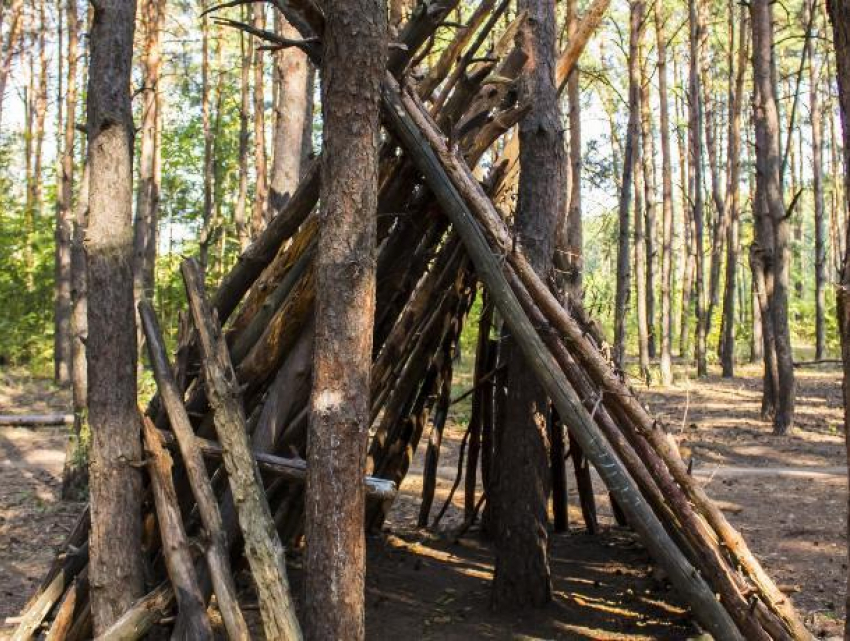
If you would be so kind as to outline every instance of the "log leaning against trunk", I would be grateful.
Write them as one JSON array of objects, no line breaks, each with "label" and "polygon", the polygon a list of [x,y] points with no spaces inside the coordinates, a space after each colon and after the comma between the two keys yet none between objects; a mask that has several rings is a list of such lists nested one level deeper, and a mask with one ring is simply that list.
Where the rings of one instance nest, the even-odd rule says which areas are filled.
[{"label": "log leaning against trunk", "polygon": [[300,627],[296,617],[286,574],[284,550],[276,531],[265,495],[261,491],[263,485],[258,468],[250,450],[237,381],[218,321],[206,299],[200,267],[195,260],[189,259],[181,265],[187,296],[197,332],[205,385],[213,412],[216,430],[223,447],[223,457],[230,487],[235,501],[245,546],[245,552],[255,580],[262,619],[267,638],[297,640],[302,638]]},{"label": "log leaning against trunk", "polygon": [[162,402],[178,445],[186,474],[199,511],[206,538],[205,554],[218,604],[229,638],[235,641],[246,641],[250,638],[247,626],[238,604],[235,585],[228,555],[228,546],[217,501],[200,450],[196,445],[194,432],[173,376],[161,332],[152,307],[148,301],[140,301],[139,306],[139,315],[146,339],[147,348]]}]

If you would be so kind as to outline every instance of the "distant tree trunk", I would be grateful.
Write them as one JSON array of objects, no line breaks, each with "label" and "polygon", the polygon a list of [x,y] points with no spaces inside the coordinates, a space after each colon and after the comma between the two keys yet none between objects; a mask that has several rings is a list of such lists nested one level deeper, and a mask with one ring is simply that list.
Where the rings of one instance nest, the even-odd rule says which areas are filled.
[{"label": "distant tree trunk", "polygon": [[89,218],[86,239],[88,282],[88,409],[92,436],[90,474],[91,523],[89,568],[92,613],[95,636],[100,635],[143,594],[141,511],[141,471],[136,465],[142,457],[136,394],[136,339],[133,303],[132,246],[133,126],[130,87],[136,4],[133,0],[97,0],[90,35],[90,63],[88,101]]},{"label": "distant tree trunk", "polygon": [[[639,137],[634,146],[634,218],[634,249],[636,312],[640,371],[643,382],[648,385],[650,381],[650,364],[648,347],[649,337],[647,311],[647,273],[645,195],[645,163],[642,141]],[[639,127],[643,121],[642,88],[639,92],[638,113]],[[642,68],[643,46],[639,41],[638,51],[639,69]]]},{"label": "distant tree trunk", "polygon": [[703,9],[701,0],[689,0],[690,54],[690,63],[688,95],[689,175],[692,215],[694,235],[692,239],[695,253],[696,338],[696,350],[697,376],[707,376],[706,345],[706,322],[704,268],[704,206],[703,183],[703,129],[704,123],[701,72],[703,42],[704,38]]},{"label": "distant tree trunk", "polygon": [[[691,296],[693,292],[693,282],[695,266],[695,245],[693,241],[693,223],[690,184],[688,179],[690,163],[686,148],[684,127],[677,127],[677,147],[679,160],[680,188],[682,199],[682,225],[683,235],[681,265],[681,305],[678,316],[679,320],[679,353],[682,358],[686,358],[690,350],[690,336]],[[684,115],[683,99],[677,94],[675,99],[676,122],[683,122]],[[674,49],[673,61],[675,82],[676,86],[682,86],[684,82],[677,60]]]},{"label": "distant tree trunk", "polygon": [[[823,145],[822,118],[819,92],[821,88],[820,77],[821,68],[816,62],[814,38],[807,38],[806,45],[809,49],[809,74],[812,162],[815,240],[815,329],[816,343],[815,358],[819,360],[824,358],[826,350],[825,303],[825,292],[827,283],[826,236],[826,222],[823,179]],[[810,11],[816,11],[817,6],[816,1],[812,0],[810,4]]]},{"label": "distant tree trunk", "polygon": [[71,263],[73,214],[72,209],[73,198],[74,144],[76,129],[76,113],[78,37],[77,0],[66,0],[67,51],[64,57],[67,64],[67,73],[64,100],[64,127],[59,165],[59,176],[56,200],[55,271],[55,299],[54,360],[55,364],[54,377],[57,383],[65,385],[71,381],[72,353],[72,329],[71,325],[72,307],[71,293],[72,285]]},{"label": "distant tree trunk", "polygon": [[[496,463],[499,476],[493,499],[496,504],[496,560],[491,603],[497,609],[543,606],[551,600],[551,585],[547,549],[547,499],[550,485],[547,446],[548,399],[537,381],[527,375],[527,368],[517,346],[509,338],[507,346],[512,357],[508,362],[507,393]],[[522,0],[517,8],[528,11],[530,18],[519,34],[523,49],[529,56],[526,76],[520,84],[520,97],[533,107],[519,126],[520,166],[519,189],[515,221],[518,238],[536,272],[544,277],[551,271],[556,231],[565,190],[564,177],[566,161],[554,72],[556,33],[554,0]]]},{"label": "distant tree trunk", "polygon": [[630,39],[628,59],[629,81],[629,117],[624,154],[618,207],[619,215],[619,240],[618,245],[615,308],[614,347],[614,360],[618,367],[622,368],[624,364],[626,344],[626,324],[630,287],[630,209],[632,197],[633,179],[637,157],[635,146],[639,144],[640,126],[639,104],[640,96],[640,72],[638,50],[643,24],[644,4],[642,0],[630,0]]},{"label": "distant tree trunk", "polygon": [[46,0],[38,0],[38,22],[35,28],[35,46],[30,59],[30,80],[26,134],[26,145],[28,154],[25,214],[27,241],[24,250],[27,286],[31,291],[34,287],[35,267],[33,249],[35,241],[36,220],[42,215],[43,197],[43,149],[48,93],[48,61],[46,43],[46,34],[47,28],[45,6]]},{"label": "distant tree trunk", "polygon": [[[273,139],[273,157],[268,204],[271,212],[278,212],[291,196],[298,184],[300,177],[307,117],[307,107],[312,105],[309,99],[310,64],[305,53],[295,47],[282,50],[275,54],[275,71],[278,88],[275,105],[275,125]],[[280,23],[279,32],[281,36],[296,39],[300,37],[297,31],[276,11],[276,16]]]},{"label": "distant tree trunk", "polygon": [[673,259],[672,250],[674,213],[673,208],[672,161],[670,143],[670,125],[668,95],[667,61],[665,25],[666,17],[661,3],[655,2],[655,15],[660,111],[660,129],[662,164],[662,218],[661,297],[661,351],[660,366],[662,385],[669,386],[673,383],[672,364],[672,307],[671,303],[672,287],[672,267]]},{"label": "distant tree trunk", "polygon": [[[774,434],[786,434],[792,429],[794,416],[795,386],[788,314],[788,294],[790,275],[790,224],[785,210],[782,181],[779,120],[774,75],[772,7],[769,0],[755,0],[750,4],[753,38],[753,66],[756,97],[753,116],[756,138],[756,185],[755,230],[756,252],[765,274],[765,292],[766,308],[762,309],[770,318],[772,331],[766,333],[768,344],[765,352],[766,374],[775,368],[776,381],[766,382],[764,392],[768,394],[773,387],[775,410],[773,420]],[[767,319],[763,315],[763,329],[767,330]],[[768,360],[775,360],[775,366],[767,367]]]},{"label": "distant tree trunk", "polygon": [[87,415],[87,364],[86,360],[87,320],[87,285],[86,262],[84,243],[88,217],[88,195],[89,171],[87,161],[84,165],[74,215],[71,248],[71,299],[72,303],[71,324],[71,374],[72,402],[74,417],[73,431],[69,438],[63,471],[62,498],[76,500],[81,498],[88,483],[88,450],[82,438],[83,431],[88,422]]},{"label": "distant tree trunk", "polygon": [[[565,277],[565,287],[574,300],[581,301],[583,286],[583,235],[581,191],[582,183],[582,161],[583,157],[581,119],[580,88],[580,73],[577,67],[571,74],[567,82],[569,142],[569,163],[570,173],[568,206],[566,213],[566,240],[561,249],[566,252],[565,263],[568,267]],[[568,39],[572,39],[578,20],[576,13],[576,0],[567,0]]]},{"label": "distant tree trunk", "polygon": [[[736,67],[730,47],[730,67],[734,67],[734,85],[730,84],[729,92],[730,118],[728,132],[728,153],[727,163],[729,170],[727,183],[725,208],[728,212],[725,285],[723,303],[723,314],[720,356],[723,377],[734,377],[735,347],[735,305],[737,270],[739,253],[740,198],[741,138],[744,82],[746,73],[749,44],[748,8],[741,6],[739,14],[739,34]],[[729,9],[730,32],[732,36],[730,42],[734,42],[735,21],[734,0],[730,0]]]},{"label": "distant tree trunk", "polygon": [[365,587],[364,478],[370,406],[370,376],[375,299],[376,244],[380,84],[385,72],[387,49],[387,9],[384,0],[328,0],[323,3],[327,20],[323,41],[322,103],[325,131],[321,187],[322,214],[316,262],[316,329],[308,445],[308,467],[305,498],[307,556],[306,566],[307,638],[316,641],[365,638],[364,591]]},{"label": "distant tree trunk", "polygon": [[14,57],[17,52],[23,29],[23,0],[12,0],[11,4],[5,10],[8,17],[8,27],[1,51],[0,58],[0,128],[2,128],[3,105],[9,76]]},{"label": "distant tree trunk", "polygon": [[[266,208],[268,187],[267,182],[267,164],[265,134],[265,93],[264,70],[264,52],[262,48],[253,46],[253,113],[254,135],[255,189],[252,219],[252,236],[259,234],[266,225],[268,212]],[[265,29],[265,3],[255,3],[251,5],[253,26],[257,29]]]},{"label": "distant tree trunk", "polygon": [[160,139],[160,96],[159,85],[161,70],[161,50],[160,42],[165,10],[165,0],[142,0],[141,22],[143,33],[143,47],[141,61],[143,86],[141,91],[142,117],[140,136],[139,176],[136,198],[136,217],[134,226],[133,253],[134,296],[136,301],[152,296],[155,280],[156,242],[160,196],[161,176],[159,143]]},{"label": "distant tree trunk", "polygon": [[[833,28],[833,39],[837,69],[836,77],[838,82],[839,104],[842,120],[842,132],[844,171],[843,178],[845,193],[850,193],[850,0],[827,0],[827,8]],[[848,469],[850,469],[850,393],[850,250],[845,250],[839,286],[837,290],[837,317],[841,339],[843,371],[843,395],[845,440],[847,447]],[[850,230],[850,210],[844,201],[841,216],[847,224],[846,229]],[[848,571],[845,605],[850,612],[850,569]],[[850,616],[845,620],[844,633],[845,639],[850,638]],[[847,530],[850,534],[850,516],[848,516]],[[850,241],[845,247],[850,248]]]},{"label": "distant tree trunk", "polygon": [[[214,175],[215,163],[212,118],[210,82],[210,50],[209,20],[205,13],[201,18],[201,103],[203,143],[203,193],[202,226],[199,241],[199,261],[202,268],[206,271],[208,260],[209,247],[213,239]],[[207,0],[202,0],[201,5],[202,12],[207,10]]]},{"label": "distant tree trunk", "polygon": [[651,73],[647,68],[648,63],[646,56],[642,54],[641,59],[642,80],[641,85],[641,139],[643,167],[646,261],[645,284],[645,300],[647,323],[647,345],[648,359],[656,358],[656,314],[655,310],[656,252],[656,198],[657,190],[655,160],[655,148],[653,126],[653,112],[650,96]]},{"label": "distant tree trunk", "polygon": [[[244,249],[247,245],[250,237],[247,220],[248,166],[248,156],[249,134],[248,124],[250,109],[250,65],[252,58],[252,39],[245,36],[244,32],[240,31],[240,48],[242,57],[240,71],[240,98],[238,156],[238,193],[234,211],[234,224],[240,247]],[[244,4],[242,9],[244,20],[245,8]]]}]

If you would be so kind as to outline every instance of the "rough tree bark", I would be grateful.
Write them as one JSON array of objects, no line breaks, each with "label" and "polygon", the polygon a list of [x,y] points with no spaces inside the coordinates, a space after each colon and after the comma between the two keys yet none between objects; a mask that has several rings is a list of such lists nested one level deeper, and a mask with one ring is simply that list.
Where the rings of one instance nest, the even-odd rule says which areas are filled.
[{"label": "rough tree bark", "polygon": [[[527,375],[527,364],[511,339],[505,347],[511,356],[507,364],[507,394],[496,464],[499,468],[499,480],[493,499],[496,503],[496,560],[492,594],[492,606],[501,609],[544,605],[551,600],[551,586],[547,550],[547,498],[549,489],[547,443],[548,398],[539,383]],[[528,56],[526,76],[520,83],[520,99],[533,105],[531,112],[519,125],[520,169],[518,202],[515,217],[515,229],[518,239],[538,274],[545,278],[552,268],[555,236],[564,190],[565,154],[555,79],[556,41],[555,9],[553,0],[523,0],[518,7],[529,12],[529,20],[520,31],[521,45]]]},{"label": "rough tree bark", "polygon": [[[234,223],[239,244],[243,250],[247,247],[250,236],[246,217],[247,207],[248,179],[248,156],[249,134],[248,123],[250,108],[250,62],[252,58],[252,39],[246,36],[244,32],[240,31],[241,68],[240,73],[240,96],[238,158],[238,192],[234,212]],[[242,8],[244,18],[245,8],[244,4]]]},{"label": "rough tree bark", "polygon": [[696,337],[696,350],[697,376],[707,376],[706,345],[706,309],[704,278],[704,205],[703,182],[703,133],[704,121],[701,76],[701,67],[704,33],[703,6],[701,0],[689,0],[690,54],[690,64],[688,94],[688,119],[689,177],[693,226],[694,234],[692,240],[695,256]]},{"label": "rough tree bark", "polygon": [[639,144],[640,126],[639,110],[640,92],[640,74],[638,50],[644,23],[644,4],[642,0],[630,0],[630,37],[628,58],[629,92],[628,104],[629,110],[629,117],[623,161],[619,200],[619,221],[615,309],[614,346],[614,362],[622,369],[625,356],[626,326],[630,288],[630,210],[636,157],[635,146]]},{"label": "rough tree bark", "polygon": [[660,130],[662,165],[662,242],[661,277],[661,345],[660,366],[662,385],[671,385],[673,381],[672,366],[672,308],[671,304],[672,286],[672,271],[673,207],[672,160],[670,144],[670,120],[669,115],[666,41],[665,24],[667,18],[663,11],[663,4],[655,2],[655,16],[660,112]]},{"label": "rough tree bark", "polygon": [[[725,207],[728,211],[725,285],[723,303],[722,331],[720,355],[723,376],[731,378],[734,374],[735,336],[735,307],[737,266],[740,244],[739,234],[740,216],[740,197],[741,141],[744,81],[746,74],[749,40],[748,10],[741,6],[738,19],[739,29],[737,59],[734,85],[729,88],[730,119],[728,133],[728,173]],[[734,2],[730,0],[730,32],[734,33]],[[732,65],[732,55],[730,50],[730,65]]]},{"label": "rough tree bark", "polygon": [[73,216],[74,143],[76,130],[78,38],[77,0],[67,0],[66,9],[67,47],[65,58],[67,63],[67,73],[64,100],[64,131],[62,135],[62,150],[59,165],[59,183],[56,199],[55,264],[55,282],[54,377],[57,383],[64,385],[70,383],[72,362],[72,329],[71,325],[72,307],[71,292],[72,286],[71,264]]},{"label": "rough tree bark", "polygon": [[143,593],[141,511],[141,471],[135,466],[142,457],[139,418],[136,405],[136,338],[133,302],[132,247],[133,128],[130,87],[136,4],[135,0],[99,0],[94,5],[90,42],[90,65],[88,91],[88,112],[89,216],[86,242],[88,285],[88,405],[92,439],[90,463],[90,493],[91,507],[90,562],[91,604],[95,635],[102,633]]},{"label": "rough tree bark", "polygon": [[136,218],[134,226],[133,255],[134,296],[136,301],[152,296],[154,284],[154,272],[156,252],[156,235],[160,198],[161,168],[159,143],[161,122],[159,85],[161,64],[160,40],[165,12],[165,0],[143,0],[140,22],[144,36],[141,60],[143,86],[141,90],[142,119],[140,131],[139,170],[136,200]]},{"label": "rough tree bark", "polygon": [[365,634],[364,586],[365,576],[364,503],[363,473],[365,468],[370,408],[370,374],[374,318],[380,86],[386,69],[387,13],[385,0],[329,1],[324,4],[326,18],[323,42],[322,104],[325,130],[321,187],[322,215],[316,263],[316,328],[308,443],[308,471],[305,503],[307,552],[306,570],[307,637],[316,641],[335,638],[362,639]]},{"label": "rough tree bark", "polygon": [[[258,235],[266,225],[268,212],[266,205],[268,188],[267,179],[267,163],[265,133],[265,99],[264,66],[264,50],[255,45],[253,49],[253,115],[254,137],[255,188],[253,209],[251,225],[253,237]],[[251,5],[253,27],[261,30],[265,28],[265,3],[256,3]]]},{"label": "rough tree bark", "polygon": [[[820,78],[821,67],[815,59],[815,39],[811,37],[806,39],[806,45],[809,49],[809,77],[812,159],[812,184],[814,204],[815,250],[815,331],[816,341],[815,360],[824,358],[826,346],[825,307],[826,309],[825,293],[827,282],[825,208],[823,177],[823,133],[821,107],[819,93],[821,89]],[[817,10],[817,2],[811,0],[809,10],[813,12]]]},{"label": "rough tree bark", "polygon": [[[769,393],[771,385],[775,391],[773,425],[775,434],[787,434],[793,427],[795,386],[788,314],[788,293],[790,274],[790,225],[786,212],[783,196],[778,105],[774,77],[773,27],[772,10],[769,0],[754,0],[750,5],[753,50],[752,57],[756,98],[753,115],[756,139],[755,251],[765,276],[764,309],[772,327],[769,333],[767,319],[763,316],[763,327],[770,343],[765,351],[765,374],[775,371],[776,380],[766,381],[764,393]],[[775,362],[768,366],[768,359]]]},{"label": "rough tree bark", "polygon": [[[305,53],[297,48],[291,47],[276,53],[275,70],[278,88],[275,107],[276,116],[272,147],[273,154],[268,205],[272,214],[280,210],[295,190],[300,180],[304,141],[307,130],[305,124],[308,119],[307,108],[311,105],[309,94],[312,89],[310,78],[310,64]],[[300,36],[296,30],[280,15],[279,36],[297,40]]]}]

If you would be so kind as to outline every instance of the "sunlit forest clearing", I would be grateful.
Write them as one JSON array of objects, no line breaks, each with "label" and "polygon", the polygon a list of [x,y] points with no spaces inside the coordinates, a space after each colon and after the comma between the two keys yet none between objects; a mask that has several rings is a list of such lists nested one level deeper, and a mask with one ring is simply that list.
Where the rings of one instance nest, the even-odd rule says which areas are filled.
[{"label": "sunlit forest clearing", "polygon": [[850,401],[850,4],[847,0],[562,0],[283,0],[227,2],[164,0],[0,0],[0,596],[0,637],[16,639],[768,639],[849,638],[847,427]]}]

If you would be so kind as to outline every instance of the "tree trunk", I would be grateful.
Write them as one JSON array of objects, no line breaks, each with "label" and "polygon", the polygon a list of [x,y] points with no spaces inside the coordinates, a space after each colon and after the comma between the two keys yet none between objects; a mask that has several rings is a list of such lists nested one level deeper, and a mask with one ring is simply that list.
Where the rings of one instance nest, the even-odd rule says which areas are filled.
[{"label": "tree trunk", "polygon": [[[566,253],[566,271],[565,286],[571,297],[577,301],[582,301],[583,243],[582,204],[581,198],[583,153],[581,123],[580,73],[576,67],[569,76],[567,84],[568,107],[570,187],[566,217],[566,242],[559,248]],[[568,40],[571,44],[575,38],[578,21],[576,13],[576,0],[569,0],[567,4],[568,18]]]},{"label": "tree trunk", "polygon": [[706,346],[706,322],[704,269],[704,205],[703,182],[703,131],[704,123],[701,70],[704,34],[703,0],[689,0],[690,54],[690,63],[688,97],[688,108],[689,176],[692,217],[694,234],[692,240],[695,258],[696,335],[696,345],[695,354],[697,366],[697,376],[707,376]]},{"label": "tree trunk", "polygon": [[88,470],[87,466],[88,452],[82,437],[83,430],[87,424],[87,371],[86,348],[88,322],[87,313],[87,285],[86,262],[84,243],[88,219],[89,169],[86,161],[83,169],[74,217],[71,247],[71,299],[72,303],[71,324],[72,341],[71,346],[71,374],[72,402],[74,417],[74,427],[66,448],[66,454],[63,472],[62,493],[63,499],[80,499],[84,494],[84,490],[88,484]]},{"label": "tree trunk", "polygon": [[143,86],[141,91],[142,119],[140,131],[139,160],[139,172],[136,199],[136,218],[134,227],[133,256],[134,293],[136,301],[153,296],[158,218],[160,198],[161,170],[159,156],[160,128],[161,124],[159,87],[161,63],[160,41],[165,11],[165,0],[142,0],[141,23],[144,41],[141,61]]},{"label": "tree trunk", "polygon": [[[723,376],[730,378],[734,376],[735,347],[735,307],[737,268],[740,244],[739,234],[740,218],[740,196],[741,140],[744,81],[746,74],[749,40],[748,13],[746,7],[741,7],[738,20],[739,28],[737,59],[734,85],[729,88],[730,119],[728,133],[728,154],[727,163],[729,170],[727,184],[725,208],[728,212],[728,221],[726,245],[726,266],[720,358]],[[730,31],[734,35],[735,26],[734,3],[730,2],[729,13]],[[730,49],[730,66],[733,66],[733,57]]]},{"label": "tree trunk", "polygon": [[[267,166],[265,132],[265,94],[264,71],[264,51],[256,44],[253,48],[253,115],[254,137],[255,188],[252,218],[252,236],[256,236],[266,227],[268,212],[266,207],[268,187],[267,182]],[[265,3],[256,3],[251,5],[253,28],[261,30],[265,28]]]},{"label": "tree trunk", "polygon": [[[815,41],[811,37],[806,40],[806,45],[809,49],[809,77],[813,189],[815,240],[815,332],[816,342],[815,359],[819,360],[825,358],[826,348],[826,330],[825,319],[826,309],[825,293],[827,284],[826,235],[826,223],[823,177],[823,140],[821,107],[819,93],[821,89],[820,74],[822,67],[815,58]],[[817,3],[813,0],[810,4],[810,11],[817,11]]]},{"label": "tree trunk", "polygon": [[618,210],[619,214],[619,236],[617,259],[617,272],[615,306],[614,349],[614,361],[619,368],[623,369],[626,347],[626,322],[630,289],[630,212],[634,175],[637,155],[634,147],[639,144],[640,126],[639,108],[640,94],[640,73],[638,49],[644,23],[644,4],[642,0],[630,0],[630,35],[628,61],[629,81],[629,117],[623,161]]},{"label": "tree trunk", "polygon": [[638,63],[640,78],[638,109],[639,131],[640,137],[635,146],[634,195],[634,245],[636,312],[640,374],[646,386],[650,384],[649,326],[648,317],[647,242],[646,213],[648,206],[646,199],[646,170],[648,162],[644,153],[644,143],[648,137],[644,135],[644,111],[650,107],[644,103],[643,42],[642,32],[638,47]]},{"label": "tree trunk", "polygon": [[[308,120],[312,121],[312,113],[308,116],[307,109],[313,105],[309,99],[312,87],[307,85],[310,78],[310,64],[305,53],[294,47],[280,50],[275,56],[275,71],[278,89],[275,106],[275,126],[273,138],[273,157],[268,204],[271,216],[279,211],[294,192],[300,181],[302,169],[304,138],[307,132],[305,125]],[[280,19],[279,34],[285,38],[299,39],[298,32],[276,11],[276,16]]]},{"label": "tree trunk", "polygon": [[136,5],[135,0],[100,0],[95,4],[90,39],[90,62],[88,100],[89,217],[85,244],[88,276],[88,410],[92,436],[90,474],[91,526],[91,559],[90,563],[91,603],[95,635],[102,633],[143,594],[141,510],[142,487],[140,470],[134,465],[142,459],[139,418],[137,409],[135,313],[133,307],[132,248],[133,127],[130,88]]},{"label": "tree trunk", "polygon": [[54,377],[57,383],[65,385],[71,381],[72,355],[72,283],[71,264],[73,216],[72,204],[73,200],[74,144],[76,129],[78,38],[77,0],[66,0],[67,51],[66,55],[67,73],[64,101],[64,130],[62,134],[62,146],[56,202],[55,268],[55,288],[56,292],[54,342]]},{"label": "tree trunk", "polygon": [[655,3],[655,16],[660,112],[660,130],[662,165],[662,245],[661,268],[661,345],[660,368],[662,384],[668,386],[673,383],[672,362],[672,276],[673,256],[672,252],[674,211],[673,206],[672,157],[670,143],[670,126],[667,78],[667,48],[665,28],[666,17],[661,3]]},{"label": "tree trunk", "polygon": [[[787,434],[793,427],[795,386],[788,314],[788,293],[790,274],[790,225],[786,212],[783,195],[780,142],[779,117],[774,74],[772,9],[769,0],[755,0],[750,4],[753,38],[753,66],[756,97],[753,116],[756,136],[756,241],[765,271],[766,314],[770,317],[771,331],[766,333],[769,343],[765,353],[767,374],[774,368],[767,366],[768,359],[775,360],[775,374],[777,379],[771,382],[775,391],[774,434]],[[767,330],[767,319],[763,317],[763,327]],[[770,386],[766,384],[764,392],[768,394]]]},{"label": "tree trunk", "polygon": [[[512,358],[507,363],[507,397],[496,463],[499,469],[499,481],[492,500],[497,503],[496,560],[491,602],[494,608],[540,607],[552,600],[547,548],[547,499],[550,485],[547,446],[548,398],[538,382],[527,376],[527,364],[511,338],[506,346]],[[518,239],[537,273],[543,278],[550,272],[553,260],[555,232],[560,215],[564,188],[565,154],[555,79],[556,41],[555,9],[553,0],[523,0],[518,7],[529,12],[529,19],[520,32],[521,47],[529,56],[524,79],[520,81],[520,100],[533,105],[531,112],[519,124],[520,177],[515,223]]]},{"label": "tree trunk", "polygon": [[206,272],[208,261],[209,246],[213,242],[214,182],[214,174],[215,166],[210,81],[210,44],[209,19],[205,12],[207,8],[207,0],[202,0],[201,5],[202,14],[201,19],[201,104],[203,147],[203,184],[202,225],[199,237],[199,261],[202,267]]},{"label": "tree trunk", "polygon": [[656,306],[655,302],[656,260],[656,196],[657,192],[653,122],[653,111],[650,95],[651,72],[646,66],[649,64],[645,55],[641,53],[641,139],[643,166],[644,202],[645,223],[644,228],[646,265],[645,278],[645,300],[647,323],[647,348],[648,358],[652,359],[656,357]]},{"label": "tree trunk", "polygon": [[316,262],[316,327],[308,445],[308,472],[305,505],[307,550],[307,637],[316,641],[336,638],[363,639],[365,635],[365,561],[363,472],[365,468],[370,410],[370,375],[374,318],[380,85],[384,76],[387,51],[387,12],[384,0],[330,1],[324,4],[326,18],[323,42],[322,104],[325,129],[321,186],[322,215]]}]

